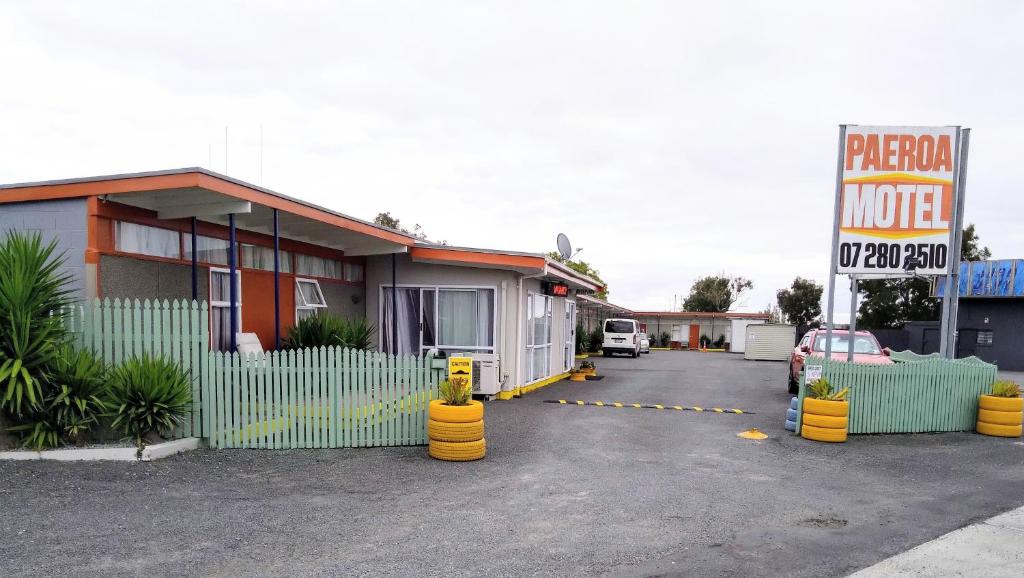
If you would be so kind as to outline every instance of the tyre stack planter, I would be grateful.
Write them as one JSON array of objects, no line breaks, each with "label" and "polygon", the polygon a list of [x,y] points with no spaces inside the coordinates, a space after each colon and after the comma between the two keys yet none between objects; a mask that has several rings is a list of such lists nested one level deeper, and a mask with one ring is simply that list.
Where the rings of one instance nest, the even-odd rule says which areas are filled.
[{"label": "tyre stack planter", "polygon": [[471,461],[483,458],[486,453],[486,443],[484,437],[483,406],[481,402],[472,399],[466,406],[449,406],[442,400],[432,400],[429,405],[427,431],[429,440],[428,445],[428,454],[433,458],[446,461]]},{"label": "tyre stack planter", "polygon": [[849,402],[824,400],[807,397],[803,399],[801,425],[801,437],[811,440],[826,442],[845,442],[847,438],[848,424]]},{"label": "tyre stack planter", "polygon": [[979,398],[979,408],[976,429],[977,433],[985,435],[1000,437],[1022,437],[1022,421],[1024,421],[1024,398],[1018,397],[1013,398],[982,395]]},{"label": "tyre stack planter", "polygon": [[786,414],[785,429],[792,432],[796,432],[796,425],[799,408],[799,401],[797,397],[793,397],[787,410]]}]

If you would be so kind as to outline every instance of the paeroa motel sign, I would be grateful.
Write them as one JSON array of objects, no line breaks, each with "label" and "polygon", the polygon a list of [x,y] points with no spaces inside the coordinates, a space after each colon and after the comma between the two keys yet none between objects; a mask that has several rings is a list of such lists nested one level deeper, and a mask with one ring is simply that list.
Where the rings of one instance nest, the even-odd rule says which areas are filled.
[{"label": "paeroa motel sign", "polygon": [[873,276],[904,275],[910,270],[922,275],[941,275],[947,272],[950,261],[951,226],[955,203],[955,188],[959,127],[890,127],[847,125],[841,146],[840,159],[841,190],[838,205],[838,255],[836,273]]}]

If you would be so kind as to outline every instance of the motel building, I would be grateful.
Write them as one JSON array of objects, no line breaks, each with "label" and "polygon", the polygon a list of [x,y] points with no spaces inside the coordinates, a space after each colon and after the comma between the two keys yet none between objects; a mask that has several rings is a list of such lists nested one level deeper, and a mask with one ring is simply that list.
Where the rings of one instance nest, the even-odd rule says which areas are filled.
[{"label": "motel building", "polygon": [[698,349],[700,336],[708,336],[713,343],[721,340],[727,350],[737,353],[744,351],[746,329],[748,325],[766,323],[769,316],[764,313],[724,312],[650,311],[633,313],[636,319],[649,335],[660,336],[664,333],[668,334],[672,348]]},{"label": "motel building", "polygon": [[211,349],[233,351],[246,334],[253,334],[264,350],[274,350],[298,319],[324,311],[347,318],[364,317],[377,328],[378,350],[403,355],[467,353],[475,359],[474,387],[477,392],[506,399],[561,378],[573,365],[578,300],[601,289],[600,283],[540,254],[426,244],[402,232],[379,226],[201,168],[183,169],[28,183],[0,185],[0,230],[39,231],[47,242],[55,239],[65,258],[65,272],[73,275],[73,296],[78,299],[110,298],[149,300],[189,299],[209,302]]}]

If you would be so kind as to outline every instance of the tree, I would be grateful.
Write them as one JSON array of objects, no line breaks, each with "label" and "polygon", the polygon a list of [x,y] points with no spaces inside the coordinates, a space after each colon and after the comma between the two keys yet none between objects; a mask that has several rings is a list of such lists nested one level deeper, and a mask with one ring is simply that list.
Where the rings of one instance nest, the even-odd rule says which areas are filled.
[{"label": "tree", "polygon": [[694,312],[726,312],[740,299],[742,295],[753,287],[752,281],[742,277],[729,277],[724,274],[710,276],[699,279],[692,285],[689,296],[683,301],[683,310]]},{"label": "tree", "polygon": [[[429,239],[419,224],[415,224],[412,231],[402,228],[399,219],[391,215],[390,212],[380,212],[373,220],[374,224],[403,232],[423,241],[429,241]],[[439,241],[439,245],[448,245],[446,240]]]},{"label": "tree", "polygon": [[817,321],[821,314],[821,299],[823,292],[823,286],[807,279],[796,277],[792,283],[791,288],[781,289],[777,292],[777,300],[779,308],[788,322],[799,327],[808,326]]},{"label": "tree", "polygon": [[[903,279],[889,279],[860,281],[859,290],[862,296],[858,312],[858,325],[864,329],[901,328],[908,321],[934,321],[939,319],[941,312],[941,300],[930,297],[930,280],[918,277]],[[991,257],[991,252],[988,247],[982,246],[974,224],[970,224],[963,229],[961,248],[961,257],[963,261],[983,261]]]},{"label": "tree", "polygon": [[547,254],[548,257],[567,266],[578,273],[585,275],[597,281],[602,285],[602,289],[595,293],[596,297],[603,300],[607,300],[608,296],[608,290],[607,285],[601,277],[599,271],[591,266],[586,262],[581,260],[577,261],[563,259],[561,255],[557,252],[552,251]]},{"label": "tree", "polygon": [[760,313],[767,315],[766,323],[771,324],[778,324],[783,323],[783,313],[777,305],[770,304]]}]

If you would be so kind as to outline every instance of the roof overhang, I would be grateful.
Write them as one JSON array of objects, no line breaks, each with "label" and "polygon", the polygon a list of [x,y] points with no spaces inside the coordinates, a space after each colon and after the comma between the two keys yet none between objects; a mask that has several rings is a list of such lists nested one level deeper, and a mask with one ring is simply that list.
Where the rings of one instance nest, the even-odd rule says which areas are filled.
[{"label": "roof overhang", "polygon": [[90,197],[153,211],[159,219],[176,219],[196,217],[208,222],[226,224],[231,214],[235,215],[236,227],[271,235],[274,231],[274,211],[278,211],[279,231],[283,237],[333,248],[354,256],[405,252],[416,243],[412,236],[364,221],[254,185],[199,168],[186,169],[6,185],[0,185],[0,204],[17,202]]},{"label": "roof overhang", "polygon": [[619,315],[627,317],[634,317],[634,312],[628,309],[594,297],[586,295],[580,295],[578,298],[578,306],[583,309],[591,309],[614,315]]},{"label": "roof overhang", "polygon": [[580,292],[595,292],[602,288],[601,284],[589,277],[581,274],[541,254],[440,245],[432,245],[421,243],[411,248],[410,252],[413,262],[513,271],[517,273],[556,283],[563,283]]}]

